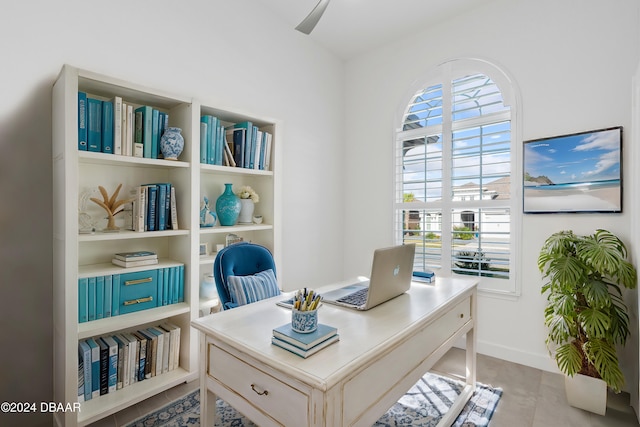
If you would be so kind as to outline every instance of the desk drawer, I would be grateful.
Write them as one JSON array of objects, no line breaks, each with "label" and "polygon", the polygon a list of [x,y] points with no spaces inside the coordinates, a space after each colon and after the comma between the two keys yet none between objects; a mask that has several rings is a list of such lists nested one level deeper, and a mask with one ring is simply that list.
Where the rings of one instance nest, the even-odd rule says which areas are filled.
[{"label": "desk drawer", "polygon": [[156,307],[158,306],[157,281],[158,269],[121,274],[120,277],[119,307],[120,314],[124,314],[143,310]]},{"label": "desk drawer", "polygon": [[214,345],[209,344],[209,357],[207,371],[209,375],[222,383],[257,409],[285,426],[308,425],[307,415],[309,404],[309,396],[294,388],[250,365]]},{"label": "desk drawer", "polygon": [[[395,385],[417,367],[465,324],[470,320],[471,306],[471,299],[467,298],[418,331],[413,337],[402,343],[347,381],[343,390],[343,399],[344,403],[343,420],[344,425],[352,425],[367,409],[366,402],[376,400],[372,397],[381,398]],[[362,395],[367,395],[369,399],[358,399]]]}]

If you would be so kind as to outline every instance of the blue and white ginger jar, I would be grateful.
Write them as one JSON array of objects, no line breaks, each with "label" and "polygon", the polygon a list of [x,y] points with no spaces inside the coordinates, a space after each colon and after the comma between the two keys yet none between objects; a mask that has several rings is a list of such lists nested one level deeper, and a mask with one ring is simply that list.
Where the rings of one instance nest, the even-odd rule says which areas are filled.
[{"label": "blue and white ginger jar", "polygon": [[165,131],[161,138],[160,143],[160,149],[163,155],[165,160],[178,160],[178,157],[182,152],[184,148],[184,139],[181,133],[181,128],[175,127],[168,127]]}]

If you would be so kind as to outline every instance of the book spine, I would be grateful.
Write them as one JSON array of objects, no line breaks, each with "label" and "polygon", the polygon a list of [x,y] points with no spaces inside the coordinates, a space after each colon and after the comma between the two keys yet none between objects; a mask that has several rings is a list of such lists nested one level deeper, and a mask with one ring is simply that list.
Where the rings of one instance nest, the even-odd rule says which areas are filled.
[{"label": "book spine", "polygon": [[116,391],[117,387],[118,363],[118,345],[113,338],[113,337],[109,336],[102,339],[108,347],[108,392],[110,393]]},{"label": "book spine", "polygon": [[174,186],[171,186],[170,204],[171,220],[171,229],[175,230],[179,230],[178,221],[177,207],[176,194],[176,190]]},{"label": "book spine", "polygon": [[87,120],[87,94],[84,92],[78,92],[78,149],[83,151],[87,151],[88,147]]},{"label": "book spine", "polygon": [[151,141],[151,158],[159,158],[159,150],[160,128],[160,115],[158,110],[152,108],[152,123],[151,130],[152,134]]},{"label": "book spine", "polygon": [[113,338],[117,345],[118,351],[117,359],[116,380],[116,390],[121,390],[124,386],[124,360],[125,344],[118,335],[114,335]]},{"label": "book spine", "polygon": [[91,371],[92,397],[99,397],[100,393],[100,349],[94,338],[90,338],[85,340],[91,349]]},{"label": "book spine", "polygon": [[109,348],[100,337],[96,340],[100,349],[100,395],[108,394],[109,390],[108,384],[109,378]]},{"label": "book spine", "polygon": [[[207,126],[208,126],[206,122],[201,121],[200,124],[200,163],[205,164],[207,163]],[[200,119],[202,120],[205,118],[203,117]]]},{"label": "book spine", "polygon": [[113,109],[113,154],[122,155],[122,97],[116,96],[112,99]]},{"label": "book spine", "polygon": [[127,113],[126,120],[127,124],[126,129],[126,133],[127,151],[126,155],[130,156],[134,156],[134,140],[135,122],[134,117],[133,106],[127,103]]},{"label": "book spine", "polygon": [[78,278],[78,322],[83,323],[88,321],[88,278]]},{"label": "book spine", "polygon": [[102,152],[102,132],[101,128],[102,120],[102,101],[91,98],[87,98],[87,130],[88,134],[87,138],[88,144],[88,151],[98,152]]},{"label": "book spine", "polygon": [[163,294],[162,292],[163,299],[162,301],[165,306],[169,304],[169,268],[164,268],[162,274],[163,272],[164,278],[163,283]]},{"label": "book spine", "polygon": [[96,319],[100,319],[104,318],[104,300],[105,292],[104,288],[105,284],[104,280],[104,276],[100,276],[95,278],[96,282],[96,290],[95,294],[96,300]]},{"label": "book spine", "polygon": [[171,193],[173,186],[169,183],[164,184],[165,188],[164,207],[164,229],[168,230],[172,228],[171,215]]},{"label": "book spine", "polygon": [[112,277],[112,316],[119,316],[120,298],[120,274],[113,274]]},{"label": "book spine", "polygon": [[164,277],[163,271],[165,270],[163,269],[158,269],[157,282],[157,294],[158,306],[160,306],[164,305],[163,300]]},{"label": "book spine", "polygon": [[87,401],[92,399],[92,351],[90,346],[84,341],[80,341],[79,343],[83,356],[84,380],[84,400]]},{"label": "book spine", "polygon": [[159,184],[156,186],[157,190],[156,211],[156,230],[161,231],[166,230],[166,216],[167,192],[167,188],[165,184]]},{"label": "book spine", "polygon": [[271,170],[271,161],[272,139],[272,135],[271,133],[267,133],[267,137],[266,144],[264,160],[264,170]]},{"label": "book spine", "polygon": [[104,278],[104,317],[112,317],[112,292],[113,288],[112,279],[112,275],[105,275]]},{"label": "book spine", "polygon": [[96,278],[91,276],[88,280],[88,291],[87,296],[88,294],[87,303],[88,321],[96,320]]},{"label": "book spine", "polygon": [[180,265],[178,268],[178,302],[184,302],[184,265]]},{"label": "book spine", "polygon": [[157,211],[156,213],[157,203],[157,186],[147,186],[148,195],[147,208],[147,212],[146,229],[149,231],[156,231],[156,219]]},{"label": "book spine", "polygon": [[103,101],[102,106],[102,152],[109,154],[113,154],[114,148],[114,126],[113,103],[109,101]]}]

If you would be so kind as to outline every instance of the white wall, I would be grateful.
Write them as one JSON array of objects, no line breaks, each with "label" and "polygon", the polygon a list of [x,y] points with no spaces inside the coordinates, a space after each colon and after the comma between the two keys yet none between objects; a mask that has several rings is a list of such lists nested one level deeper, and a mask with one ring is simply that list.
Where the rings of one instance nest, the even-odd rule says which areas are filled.
[{"label": "white wall", "polygon": [[[0,401],[46,402],[52,400],[52,331],[51,104],[51,85],[64,63],[183,95],[196,97],[209,105],[236,109],[254,114],[284,121],[283,174],[283,259],[279,270],[288,289],[333,281],[342,277],[342,255],[337,243],[342,237],[342,218],[340,206],[342,183],[343,63],[273,15],[257,1],[194,0],[189,2],[116,0],[105,2],[35,0],[4,5],[0,20],[0,56],[3,62],[0,83],[0,252],[0,343]],[[50,425],[50,416],[21,416],[5,424],[0,413],[0,425]]]},{"label": "white wall", "polygon": [[[464,57],[487,59],[508,73],[521,93],[522,134],[523,140],[620,125],[627,131],[625,143],[630,144],[631,79],[638,63],[638,2],[634,0],[601,1],[496,0],[418,33],[407,39],[392,43],[346,63],[346,157],[351,168],[346,178],[345,276],[367,273],[369,268],[374,247],[391,244],[393,174],[392,141],[394,119],[410,101],[409,89],[435,66],[449,59]],[[482,296],[479,302],[479,352],[547,370],[555,370],[544,344],[543,308],[544,300],[540,294],[541,280],[536,264],[538,252],[545,238],[556,230],[571,229],[580,234],[592,233],[596,228],[606,228],[618,234],[632,247],[640,243],[630,241],[630,212],[631,177],[636,167],[628,156],[624,160],[624,210],[623,214],[553,215],[527,215],[522,218],[522,264],[516,273],[522,292],[520,297],[513,300]]]}]

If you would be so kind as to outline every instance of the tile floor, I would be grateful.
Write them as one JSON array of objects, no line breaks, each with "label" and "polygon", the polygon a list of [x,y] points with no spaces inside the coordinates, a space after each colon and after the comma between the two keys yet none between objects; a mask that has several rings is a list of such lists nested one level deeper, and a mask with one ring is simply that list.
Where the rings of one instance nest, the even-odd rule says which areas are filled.
[{"label": "tile floor", "polygon": [[[503,388],[503,395],[490,423],[491,427],[622,427],[639,426],[635,413],[629,405],[629,395],[625,393],[617,394],[609,393],[607,412],[605,416],[601,416],[568,406],[565,395],[563,376],[478,354],[477,358],[478,370],[477,381]],[[180,385],[91,425],[91,427],[119,427],[198,388],[198,381]],[[460,377],[464,374],[464,350],[453,348],[434,367],[434,371]]]}]

